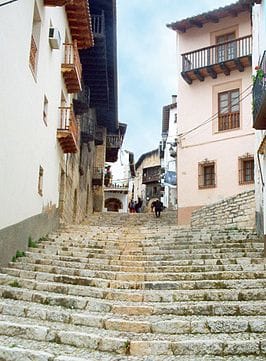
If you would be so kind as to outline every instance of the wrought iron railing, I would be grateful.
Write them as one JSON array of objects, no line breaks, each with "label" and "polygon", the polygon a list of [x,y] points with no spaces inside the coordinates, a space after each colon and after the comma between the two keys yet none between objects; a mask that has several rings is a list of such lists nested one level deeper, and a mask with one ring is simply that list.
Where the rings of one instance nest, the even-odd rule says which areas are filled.
[{"label": "wrought iron railing", "polygon": [[[258,71],[257,69],[257,74],[254,79],[253,92],[253,119],[255,123],[255,121],[263,103],[266,101],[266,51],[265,49]],[[265,127],[266,129],[266,124]]]},{"label": "wrought iron railing", "polygon": [[182,54],[182,72],[186,72],[192,70],[210,66],[246,56],[251,55],[252,51],[252,36],[251,35],[243,37],[234,40],[203,48],[190,52]]}]

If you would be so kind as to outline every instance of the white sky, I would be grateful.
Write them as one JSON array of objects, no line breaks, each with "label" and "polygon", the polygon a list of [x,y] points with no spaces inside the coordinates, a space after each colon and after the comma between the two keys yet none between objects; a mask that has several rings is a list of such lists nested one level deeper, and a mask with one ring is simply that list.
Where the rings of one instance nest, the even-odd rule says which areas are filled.
[{"label": "white sky", "polygon": [[167,28],[166,24],[170,23],[236,2],[231,0],[117,0],[117,28],[118,50],[118,85],[119,121],[128,124],[126,136],[124,141],[123,148],[134,152],[135,163],[140,155],[158,147],[161,135],[162,107],[171,103],[171,96],[176,93],[176,82],[177,78],[175,32]]}]

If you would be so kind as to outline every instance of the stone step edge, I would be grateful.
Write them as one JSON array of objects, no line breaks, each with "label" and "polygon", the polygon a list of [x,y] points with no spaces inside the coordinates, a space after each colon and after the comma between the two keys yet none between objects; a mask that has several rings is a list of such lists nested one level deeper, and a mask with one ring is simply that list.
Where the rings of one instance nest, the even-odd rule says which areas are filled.
[{"label": "stone step edge", "polygon": [[30,340],[53,342],[78,347],[87,348],[91,350],[109,352],[118,354],[138,356],[155,355],[191,355],[192,352],[197,355],[213,355],[217,356],[234,355],[266,355],[266,342],[259,339],[247,340],[238,336],[236,340],[232,340],[231,335],[229,339],[225,336],[224,340],[220,337],[216,339],[207,337],[199,337],[188,340],[177,340],[173,341],[161,340],[132,340],[126,337],[116,338],[103,336],[81,332],[53,330],[50,330],[49,327],[41,326],[24,325],[20,324],[5,322],[0,322],[0,335],[13,336],[20,335],[20,337]]},{"label": "stone step edge", "polygon": [[83,326],[101,329],[125,332],[162,334],[195,334],[240,333],[266,333],[266,316],[257,317],[253,316],[174,316],[169,319],[169,315],[162,318],[152,315],[140,315],[141,319],[137,316],[132,316],[128,319],[111,313],[100,315],[96,312],[76,312],[63,310],[56,307],[50,309],[40,305],[33,307],[30,303],[26,306],[25,303],[16,309],[10,308],[11,305],[0,301],[0,315],[5,316],[16,317],[22,320],[26,318],[61,323],[77,326]]}]

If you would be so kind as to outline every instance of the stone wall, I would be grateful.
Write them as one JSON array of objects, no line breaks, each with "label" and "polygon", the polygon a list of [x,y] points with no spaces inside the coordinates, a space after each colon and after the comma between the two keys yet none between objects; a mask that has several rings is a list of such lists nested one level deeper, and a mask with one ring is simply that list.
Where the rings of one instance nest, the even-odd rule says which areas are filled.
[{"label": "stone wall", "polygon": [[233,228],[244,229],[255,229],[255,190],[245,192],[241,193],[233,197],[228,198],[224,200],[201,208],[197,210],[192,213],[191,222],[191,228],[197,228],[215,227],[217,228],[222,227],[225,229]]}]

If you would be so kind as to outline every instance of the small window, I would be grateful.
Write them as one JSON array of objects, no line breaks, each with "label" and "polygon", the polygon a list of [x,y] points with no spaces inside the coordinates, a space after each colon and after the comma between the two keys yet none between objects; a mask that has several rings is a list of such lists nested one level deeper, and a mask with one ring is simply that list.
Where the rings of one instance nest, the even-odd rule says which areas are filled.
[{"label": "small window", "polygon": [[224,92],[218,94],[218,131],[222,131],[227,130],[238,128],[240,127],[240,117],[239,94],[239,89],[235,89],[230,91]]},{"label": "small window", "polygon": [[39,170],[38,186],[38,191],[39,195],[43,196],[43,174],[44,172],[42,167],[40,165]]},{"label": "small window", "polygon": [[48,101],[45,95],[44,97],[43,112],[43,121],[46,126],[48,125]]},{"label": "small window", "polygon": [[205,161],[201,163],[199,163],[198,172],[199,170],[199,189],[211,188],[216,187],[216,181],[215,166],[215,162]]},{"label": "small window", "polygon": [[37,66],[38,60],[39,46],[41,27],[41,20],[38,8],[36,3],[35,1],[33,20],[32,27],[31,42],[30,46],[29,63],[30,67],[35,79],[37,72]]},{"label": "small window", "polygon": [[239,158],[239,184],[241,185],[254,183],[254,158],[251,156],[247,157],[245,157]]}]

